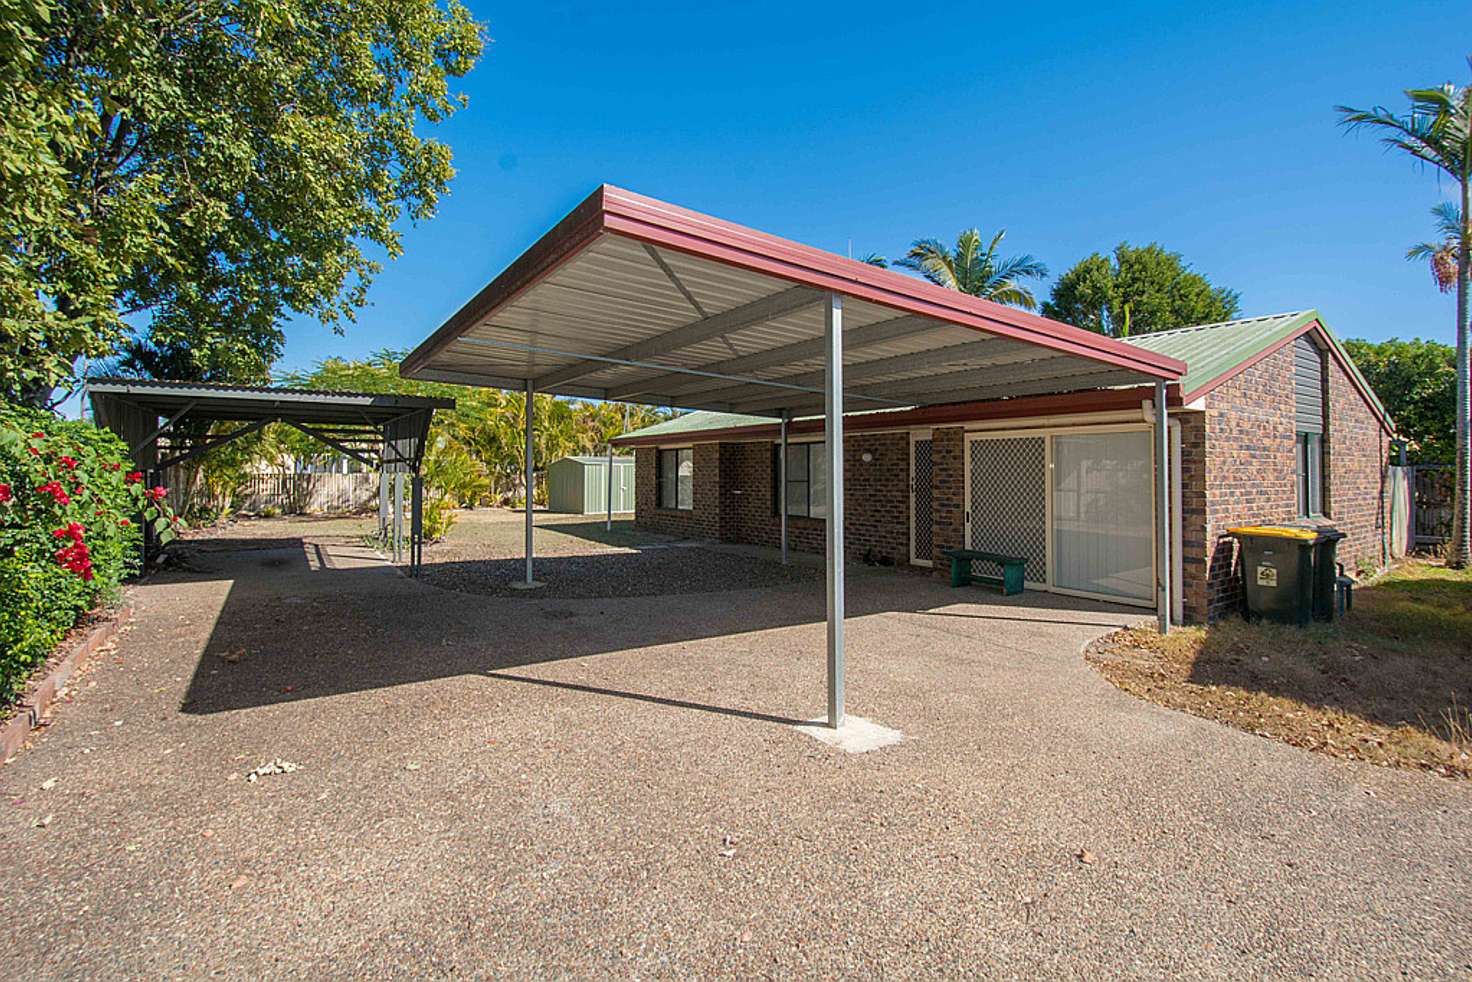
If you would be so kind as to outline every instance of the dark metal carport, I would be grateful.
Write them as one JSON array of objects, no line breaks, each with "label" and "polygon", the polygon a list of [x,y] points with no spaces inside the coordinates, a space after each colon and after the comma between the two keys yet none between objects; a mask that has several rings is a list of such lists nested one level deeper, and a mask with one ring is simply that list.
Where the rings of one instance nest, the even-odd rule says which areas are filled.
[{"label": "dark metal carport", "polygon": [[[123,438],[136,464],[154,484],[157,475],[169,467],[187,462],[273,423],[285,424],[380,473],[380,527],[387,532],[396,561],[402,552],[404,478],[410,481],[409,559],[411,571],[417,573],[422,556],[422,479],[420,470],[434,410],[454,408],[454,400],[428,397],[213,384],[175,381],[105,378],[89,381],[86,388],[95,421]],[[221,433],[213,424],[240,424]]]}]

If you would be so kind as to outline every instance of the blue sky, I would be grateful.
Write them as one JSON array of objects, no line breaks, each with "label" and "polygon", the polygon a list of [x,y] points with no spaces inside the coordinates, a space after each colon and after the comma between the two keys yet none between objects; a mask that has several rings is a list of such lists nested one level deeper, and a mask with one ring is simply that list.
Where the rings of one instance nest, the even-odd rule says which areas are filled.
[{"label": "blue sky", "polygon": [[281,369],[300,369],[328,356],[358,357],[380,347],[412,347],[599,183],[608,182],[836,252],[899,254],[918,236],[954,237],[963,227],[1006,228],[1009,251],[1034,253],[1057,274],[1091,251],[1159,240],[1216,282],[1240,290],[1245,315],[1317,307],[1342,337],[1418,336],[1452,342],[1452,299],[1437,294],[1425,268],[1402,260],[1407,245],[1430,236],[1429,208],[1454,188],[1337,126],[1334,104],[1404,106],[1401,89],[1468,79],[1472,13],[1466,1],[1374,3],[1237,3],[1216,5],[1060,3],[1034,9],[890,4],[470,4],[495,41],[463,87],[471,105],[434,133],[453,147],[458,174],[437,218],[405,233],[405,255],[388,265],[371,290],[371,305],[342,337],[308,320],[291,323]]}]

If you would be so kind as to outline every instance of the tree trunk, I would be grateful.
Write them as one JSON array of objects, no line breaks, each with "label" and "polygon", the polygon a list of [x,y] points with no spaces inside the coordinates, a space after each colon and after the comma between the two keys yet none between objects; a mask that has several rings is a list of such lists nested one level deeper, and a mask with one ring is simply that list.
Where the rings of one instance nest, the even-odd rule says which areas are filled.
[{"label": "tree trunk", "polygon": [[1469,363],[1469,271],[1472,267],[1472,235],[1469,228],[1472,217],[1472,182],[1464,175],[1460,188],[1462,225],[1459,245],[1457,295],[1456,412],[1456,456],[1452,540],[1449,553],[1449,564],[1455,568],[1465,568],[1472,557],[1472,524],[1468,524],[1472,508],[1472,410],[1472,367]]}]

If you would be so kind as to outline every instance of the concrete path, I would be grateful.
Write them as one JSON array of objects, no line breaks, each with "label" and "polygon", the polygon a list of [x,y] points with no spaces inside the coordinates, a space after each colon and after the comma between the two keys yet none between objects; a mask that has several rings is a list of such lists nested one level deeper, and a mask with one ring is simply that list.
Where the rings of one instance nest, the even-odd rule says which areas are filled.
[{"label": "concrete path", "polygon": [[[287,539],[215,544],[196,571],[159,577],[132,591],[136,622],[34,746],[0,771],[0,846],[7,868],[0,960],[15,977],[835,977],[1071,977],[1448,977],[1472,972],[1472,790],[1438,778],[1333,761],[1137,701],[1112,688],[1081,661],[1080,646],[1136,613],[1031,594],[1009,601],[896,572],[855,578],[850,599],[849,710],[906,734],[902,744],[855,756],[819,744],[789,725],[822,713],[822,584],[699,595],[591,600],[512,600],[445,592],[408,581],[361,549]],[[248,781],[248,772],[277,759],[300,767]]]}]

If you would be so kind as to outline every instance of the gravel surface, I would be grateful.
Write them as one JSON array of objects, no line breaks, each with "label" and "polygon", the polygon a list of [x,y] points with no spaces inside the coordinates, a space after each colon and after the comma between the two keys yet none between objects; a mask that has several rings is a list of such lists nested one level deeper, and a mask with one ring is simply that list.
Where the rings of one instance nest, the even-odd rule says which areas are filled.
[{"label": "gravel surface", "polygon": [[1471,971],[1472,808],[1466,787],[1430,777],[1323,758],[1128,697],[1084,665],[1080,646],[1138,614],[1045,595],[951,591],[937,579],[870,571],[850,581],[849,711],[905,732],[905,743],[863,756],[842,755],[791,728],[823,707],[823,593],[820,582],[680,597],[510,600],[446,591],[406,579],[362,549],[315,541],[198,553],[196,570],[165,574],[129,591],[136,620],[32,748],[0,771],[0,846],[10,871],[0,961],[17,977],[767,977],[1452,977]]}]

